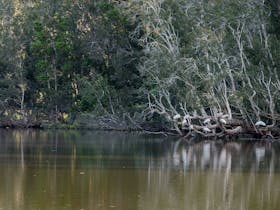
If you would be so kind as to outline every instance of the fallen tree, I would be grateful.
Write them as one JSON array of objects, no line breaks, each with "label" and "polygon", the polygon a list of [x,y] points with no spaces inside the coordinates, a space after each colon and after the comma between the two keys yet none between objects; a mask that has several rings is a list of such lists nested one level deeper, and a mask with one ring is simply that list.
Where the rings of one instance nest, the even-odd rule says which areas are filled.
[{"label": "fallen tree", "polygon": [[279,49],[274,48],[280,44],[274,35],[269,34],[269,21],[270,13],[264,1],[244,1],[246,0],[216,2],[194,1],[148,0],[139,5],[142,22],[133,35],[143,45],[146,55],[139,69],[146,81],[145,86],[148,99],[147,114],[151,116],[156,113],[164,119],[171,129],[184,136],[195,133],[206,137],[231,135],[250,134],[261,136],[280,137],[280,131],[278,127],[280,118],[279,110],[280,84],[277,56],[279,57]]}]

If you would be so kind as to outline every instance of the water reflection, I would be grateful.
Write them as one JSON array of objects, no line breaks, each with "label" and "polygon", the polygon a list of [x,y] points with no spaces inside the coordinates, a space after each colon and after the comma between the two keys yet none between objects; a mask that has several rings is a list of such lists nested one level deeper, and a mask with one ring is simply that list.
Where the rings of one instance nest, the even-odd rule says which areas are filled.
[{"label": "water reflection", "polygon": [[[201,142],[191,145],[183,141],[179,141],[175,143],[175,145],[173,153],[173,165],[182,167],[186,170],[199,170],[224,171],[230,170],[239,171],[247,171],[254,170],[255,172],[262,171],[273,173],[274,169],[279,170],[279,162],[275,161],[276,155],[278,150],[278,154],[280,143],[262,142],[241,142],[243,141],[235,142]],[[179,147],[178,144],[182,144]]]},{"label": "water reflection", "polygon": [[168,139],[154,138],[133,134],[110,133],[104,132],[50,131],[6,131],[0,130],[0,209],[7,210],[26,210],[39,209],[43,210],[60,209],[83,210],[106,209],[135,210],[139,209],[164,210],[180,209],[193,210],[212,210],[242,209],[246,210],[277,209],[280,205],[280,182],[279,169],[280,147],[279,143],[247,142],[210,142],[188,143],[182,140],[172,141]]}]

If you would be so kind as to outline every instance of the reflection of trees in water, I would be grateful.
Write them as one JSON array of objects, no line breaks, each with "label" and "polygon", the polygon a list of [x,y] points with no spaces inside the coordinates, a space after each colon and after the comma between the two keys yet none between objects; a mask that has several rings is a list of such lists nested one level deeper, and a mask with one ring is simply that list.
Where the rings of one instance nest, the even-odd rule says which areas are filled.
[{"label": "reflection of trees in water", "polygon": [[260,171],[268,171],[279,170],[280,164],[279,162],[275,161],[276,155],[280,145],[267,142],[216,142],[218,141],[201,142],[194,144],[189,144],[183,141],[177,141],[174,148],[173,155],[173,165],[178,167],[178,168],[182,167],[186,170],[204,170],[208,169],[216,171],[226,170],[245,171],[253,170]]},{"label": "reflection of trees in water", "polygon": [[[169,209],[190,209],[194,210],[207,209],[218,209],[222,210],[233,209],[278,209],[280,203],[279,199],[280,195],[280,178],[278,173],[274,173],[278,166],[276,162],[277,156],[275,150],[275,146],[270,143],[254,143],[250,144],[237,142],[229,142],[225,143],[221,142],[203,142],[191,145],[181,141],[175,143],[172,159],[172,163],[177,170],[171,167],[163,167],[156,171],[148,172],[147,187],[142,187],[145,191],[145,196],[140,202],[143,209]],[[148,199],[151,197],[155,199]]]},{"label": "reflection of trees in water", "polygon": [[[154,172],[150,179],[148,188],[143,187],[144,195],[139,205],[143,207],[142,209],[161,209],[194,209],[198,210],[205,209],[221,210],[234,209],[258,210],[263,209],[278,209],[280,203],[279,198],[280,194],[278,190],[280,186],[279,175],[269,174],[259,174],[252,171],[244,174],[231,172],[231,170],[219,172],[192,171],[180,173],[175,173],[172,170],[162,169],[161,172]],[[154,199],[148,199],[152,197]]]},{"label": "reflection of trees in water", "polygon": [[0,154],[9,156],[9,161],[13,160],[16,162],[21,161],[22,167],[26,164],[57,164],[57,166],[69,165],[73,168],[78,167],[95,165],[102,167],[111,167],[114,163],[116,168],[123,164],[129,167],[158,167],[182,168],[185,170],[206,170],[223,171],[227,170],[242,171],[256,170],[273,172],[280,169],[280,162],[278,161],[280,152],[280,144],[273,143],[253,142],[223,142],[213,141],[193,143],[188,143],[183,140],[171,141],[167,139],[151,138],[134,134],[103,132],[53,131],[38,131],[29,130],[25,131],[0,131]]},{"label": "reflection of trees in water", "polygon": [[280,174],[274,172],[279,172],[279,145],[274,143],[248,142],[202,142],[191,144],[182,140],[173,142],[159,139],[148,139],[133,135],[122,135],[98,133],[94,134],[89,132],[82,133],[42,132],[27,131],[4,134],[0,131],[1,143],[1,167],[0,180],[5,183],[0,185],[0,208],[17,210],[38,209],[66,209],[145,209],[158,210],[184,209],[199,210],[210,209],[221,210],[234,209],[258,210],[267,208],[277,210],[280,205]]}]

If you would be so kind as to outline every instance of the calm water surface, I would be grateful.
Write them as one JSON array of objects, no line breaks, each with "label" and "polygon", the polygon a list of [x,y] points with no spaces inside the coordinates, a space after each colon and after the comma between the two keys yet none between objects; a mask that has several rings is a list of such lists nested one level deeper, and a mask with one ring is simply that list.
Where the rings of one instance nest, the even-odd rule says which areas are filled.
[{"label": "calm water surface", "polygon": [[0,210],[111,210],[230,210],[280,210],[280,143],[244,142],[211,142],[189,143],[184,141],[164,138],[153,138],[142,135],[117,133],[80,131],[14,131],[0,130]]}]

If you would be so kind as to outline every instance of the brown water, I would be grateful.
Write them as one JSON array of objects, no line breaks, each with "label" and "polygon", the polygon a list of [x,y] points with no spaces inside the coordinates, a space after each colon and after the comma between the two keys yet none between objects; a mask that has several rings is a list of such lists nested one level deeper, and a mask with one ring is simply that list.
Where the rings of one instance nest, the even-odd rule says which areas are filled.
[{"label": "brown water", "polygon": [[210,142],[190,143],[180,140],[175,140],[164,138],[154,138],[133,134],[98,132],[60,131],[12,131],[0,130],[0,210],[105,210],[109,209],[118,210],[248,210],[280,210],[280,143],[242,142]]}]

